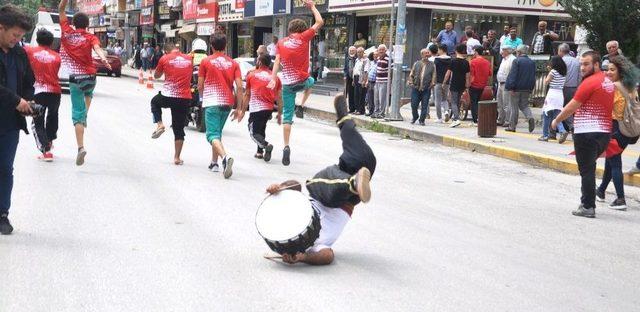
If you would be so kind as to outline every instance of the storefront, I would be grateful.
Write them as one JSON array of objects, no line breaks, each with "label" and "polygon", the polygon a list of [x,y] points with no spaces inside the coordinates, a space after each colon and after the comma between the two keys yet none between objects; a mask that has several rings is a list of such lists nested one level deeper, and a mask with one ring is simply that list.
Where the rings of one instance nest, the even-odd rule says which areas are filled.
[{"label": "storefront", "polygon": [[243,7],[236,7],[236,0],[222,0],[218,2],[219,9],[218,16],[218,21],[217,25],[219,30],[226,34],[227,38],[227,48],[225,52],[229,55],[233,57],[233,49],[236,40],[233,34],[234,25],[237,24],[243,20]]},{"label": "storefront", "polygon": [[[284,24],[288,23],[288,14],[291,13],[291,2],[286,0],[262,1],[249,0],[245,1],[243,10],[244,14],[244,18],[243,23],[235,24],[234,38],[238,39],[234,46],[233,55],[239,57],[253,57],[256,55],[255,51],[259,45],[267,45],[271,43],[273,35],[283,38],[279,31]],[[274,31],[275,24],[278,28]]]}]

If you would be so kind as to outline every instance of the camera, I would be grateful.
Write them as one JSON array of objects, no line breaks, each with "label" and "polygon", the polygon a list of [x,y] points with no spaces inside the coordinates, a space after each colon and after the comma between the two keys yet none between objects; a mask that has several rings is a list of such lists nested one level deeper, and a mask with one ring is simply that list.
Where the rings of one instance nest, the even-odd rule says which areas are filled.
[{"label": "camera", "polygon": [[31,108],[32,112],[32,113],[27,116],[29,116],[35,118],[40,116],[44,114],[46,109],[44,105],[39,104],[32,101],[30,101],[29,104]]}]

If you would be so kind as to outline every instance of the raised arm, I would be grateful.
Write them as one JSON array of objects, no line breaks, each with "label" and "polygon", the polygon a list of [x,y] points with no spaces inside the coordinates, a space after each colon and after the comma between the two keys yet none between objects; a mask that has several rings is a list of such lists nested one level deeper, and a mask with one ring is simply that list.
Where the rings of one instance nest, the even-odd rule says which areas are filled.
[{"label": "raised arm", "polygon": [[275,59],[274,61],[272,73],[272,79],[267,86],[269,89],[273,89],[276,87],[277,75],[280,69],[280,54],[277,54]]},{"label": "raised arm", "polygon": [[59,19],[61,24],[64,23],[68,22],[68,19],[66,15],[66,9],[68,1],[69,0],[61,0],[58,7],[59,11]]},{"label": "raised arm", "polygon": [[272,184],[266,189],[267,193],[271,194],[275,194],[283,190],[289,189],[299,191],[301,192],[302,190],[301,184],[298,181],[294,180],[288,180],[278,184]]},{"label": "raised arm", "polygon": [[314,16],[315,23],[310,27],[315,30],[316,34],[323,25],[324,25],[324,21],[320,13],[315,6],[315,4],[313,0],[307,0],[306,5],[312,12]]}]

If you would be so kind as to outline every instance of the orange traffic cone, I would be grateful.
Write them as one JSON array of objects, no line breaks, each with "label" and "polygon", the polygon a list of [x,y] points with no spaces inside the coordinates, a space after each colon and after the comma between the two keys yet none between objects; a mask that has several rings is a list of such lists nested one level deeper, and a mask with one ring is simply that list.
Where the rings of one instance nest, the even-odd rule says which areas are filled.
[{"label": "orange traffic cone", "polygon": [[149,89],[154,89],[154,85],[152,76],[148,76],[147,82],[146,84],[146,88]]},{"label": "orange traffic cone", "polygon": [[142,71],[140,71],[138,77],[139,84],[144,84],[144,75]]}]

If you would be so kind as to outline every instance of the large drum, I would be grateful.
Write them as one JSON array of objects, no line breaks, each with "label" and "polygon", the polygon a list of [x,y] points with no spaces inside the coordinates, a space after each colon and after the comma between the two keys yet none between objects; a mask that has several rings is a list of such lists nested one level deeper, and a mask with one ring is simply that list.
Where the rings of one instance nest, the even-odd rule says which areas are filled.
[{"label": "large drum", "polygon": [[256,228],[271,250],[280,254],[295,254],[299,252],[304,252],[313,245],[319,234],[321,226],[318,212],[312,207],[308,197],[298,191],[290,190],[283,190],[276,194],[268,196],[261,204],[256,214]]}]

